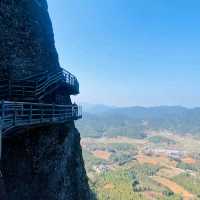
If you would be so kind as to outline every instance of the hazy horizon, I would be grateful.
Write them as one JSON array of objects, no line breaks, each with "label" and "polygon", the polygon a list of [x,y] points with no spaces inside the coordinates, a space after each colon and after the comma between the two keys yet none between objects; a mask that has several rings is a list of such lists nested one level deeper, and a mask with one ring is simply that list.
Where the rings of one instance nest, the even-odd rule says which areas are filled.
[{"label": "hazy horizon", "polygon": [[83,108],[86,106],[95,106],[93,107],[99,106],[103,106],[111,108],[130,108],[135,107],[148,108],[152,108],[157,107],[155,108],[164,107],[180,107],[188,109],[199,109],[200,107],[200,106],[191,106],[175,105],[163,105],[165,104],[161,105],[163,104],[159,105],[151,105],[147,106],[143,105],[133,105],[117,106],[109,104],[105,104],[97,103],[98,104],[87,102],[81,102],[80,100],[79,104],[83,106]]},{"label": "hazy horizon", "polygon": [[49,6],[49,11],[52,19],[56,43],[61,65],[78,77],[80,84],[81,93],[79,97],[75,97],[76,101],[127,107],[136,105],[144,107],[166,105],[178,105],[188,107],[200,107],[200,95],[199,91],[200,79],[200,42],[199,38],[200,32],[200,15],[199,10],[200,2],[195,0],[190,2],[178,0],[176,1],[147,1],[143,0],[139,1],[125,0],[94,1],[90,0],[83,1],[61,0],[58,2],[54,0],[48,0]]}]

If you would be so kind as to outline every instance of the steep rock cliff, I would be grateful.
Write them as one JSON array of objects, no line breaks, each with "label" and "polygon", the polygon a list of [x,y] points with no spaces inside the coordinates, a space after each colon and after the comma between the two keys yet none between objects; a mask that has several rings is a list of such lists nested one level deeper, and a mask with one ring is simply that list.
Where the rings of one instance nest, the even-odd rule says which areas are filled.
[{"label": "steep rock cliff", "polygon": [[37,129],[31,129],[27,131],[16,134],[16,136],[11,137],[4,141],[4,150],[3,169],[4,183],[9,199],[16,200],[30,200],[28,199],[54,200],[89,199],[89,192],[86,175],[84,170],[80,144],[80,136],[78,131],[73,126],[73,124],[66,124],[61,127],[54,125]]},{"label": "steep rock cliff", "polygon": [[43,71],[56,71],[60,67],[58,61],[58,56],[54,44],[54,40],[52,27],[47,8],[47,4],[46,0],[0,0],[0,42],[1,46],[0,51],[0,65],[1,75],[9,76],[13,79],[22,77]]},{"label": "steep rock cliff", "polygon": [[[0,182],[1,190],[4,186],[5,191],[0,191],[2,194],[6,191],[8,200],[31,200],[35,199],[42,200],[82,200],[90,198],[90,193],[83,161],[80,143],[80,137],[79,133],[76,129],[73,122],[60,125],[51,125],[33,129],[25,129],[16,131],[9,137],[3,139],[3,157],[1,163],[1,171],[3,175],[3,181]],[[58,56],[55,47],[52,27],[48,12],[47,4],[46,0],[0,0],[0,78],[20,79],[26,76],[45,71],[51,72],[59,70]],[[66,101],[71,104],[70,97],[65,95]]]}]

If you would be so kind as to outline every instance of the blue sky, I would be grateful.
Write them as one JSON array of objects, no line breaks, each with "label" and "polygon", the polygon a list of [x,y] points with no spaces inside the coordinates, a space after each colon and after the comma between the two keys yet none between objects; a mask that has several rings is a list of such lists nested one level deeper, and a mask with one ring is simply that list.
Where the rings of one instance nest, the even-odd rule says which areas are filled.
[{"label": "blue sky", "polygon": [[55,37],[56,45],[59,55],[61,65],[68,70],[76,75],[80,82],[81,93],[76,99],[77,101],[84,102],[122,106],[138,105],[145,106],[172,105],[180,105],[192,107],[196,106],[200,106],[200,11],[200,0],[93,0],[48,0],[50,15],[52,19]]}]

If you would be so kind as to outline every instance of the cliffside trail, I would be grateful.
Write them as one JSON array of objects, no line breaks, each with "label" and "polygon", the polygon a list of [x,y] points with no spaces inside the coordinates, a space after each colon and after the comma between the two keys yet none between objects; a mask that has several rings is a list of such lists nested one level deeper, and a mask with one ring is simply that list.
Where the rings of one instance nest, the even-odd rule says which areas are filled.
[{"label": "cliffside trail", "polygon": [[[3,176],[0,180],[0,185],[1,189],[0,194],[5,195],[5,191],[8,200],[86,200],[90,199],[90,191],[85,170],[80,143],[80,135],[73,122],[74,121],[60,125],[52,124],[41,127],[30,128],[16,130],[10,137],[3,139],[3,155],[1,163],[1,171]],[[22,78],[42,72],[57,72],[60,68],[57,52],[55,48],[53,31],[51,21],[49,17],[47,4],[46,0],[1,0],[0,6],[0,79],[8,78],[11,80],[23,79]],[[71,104],[70,94],[61,88],[57,88],[59,89],[42,101],[45,103],[58,103]],[[0,199],[5,199],[2,195]],[[9,100],[13,100],[11,96]]]}]

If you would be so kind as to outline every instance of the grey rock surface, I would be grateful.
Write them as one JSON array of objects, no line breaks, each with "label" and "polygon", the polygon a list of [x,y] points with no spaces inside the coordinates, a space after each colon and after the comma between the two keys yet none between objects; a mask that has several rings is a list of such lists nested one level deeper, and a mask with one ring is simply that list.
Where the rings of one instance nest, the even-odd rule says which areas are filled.
[{"label": "grey rock surface", "polygon": [[62,126],[57,126],[53,125],[34,129],[24,132],[19,132],[14,136],[4,141],[3,171],[4,181],[9,199],[16,200],[27,200],[31,199],[52,200],[59,200],[90,199],[90,195],[85,170],[83,166],[82,152],[80,145],[80,136],[78,131],[74,128],[73,124],[66,124]]},{"label": "grey rock surface", "polygon": [[[47,126],[39,127],[30,129],[26,128],[16,131],[9,137],[3,139],[3,157],[1,163],[1,169],[3,176],[3,180],[1,185],[5,186],[6,193],[9,200],[79,200],[86,200],[90,199],[90,192],[84,167],[80,142],[80,134],[76,129],[73,122],[67,124],[55,125],[51,124]],[[57,52],[55,48],[53,31],[51,21],[49,17],[47,4],[46,0],[0,0],[0,78],[20,79],[33,74],[45,71],[53,72],[60,69]],[[66,102],[71,103],[70,97],[62,94],[58,90],[58,94],[66,98]],[[0,194],[5,192],[3,189]]]},{"label": "grey rock surface", "polygon": [[55,48],[54,41],[54,37],[52,27],[47,8],[47,4],[46,0],[0,0],[0,46],[1,44],[0,53],[0,74],[4,76],[8,76],[14,79],[23,78],[28,75],[29,75],[43,71],[55,71],[60,68],[58,60],[58,56]]}]

